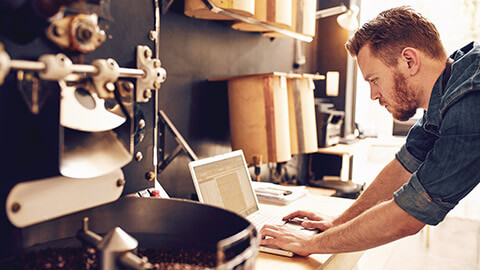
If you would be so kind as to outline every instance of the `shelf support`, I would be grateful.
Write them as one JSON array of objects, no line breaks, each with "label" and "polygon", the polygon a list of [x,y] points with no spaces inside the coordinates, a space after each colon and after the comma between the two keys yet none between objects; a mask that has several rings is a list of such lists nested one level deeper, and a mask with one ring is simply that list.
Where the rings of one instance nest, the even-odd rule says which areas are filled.
[{"label": "shelf support", "polygon": [[[183,150],[188,156],[192,161],[199,160],[197,156],[188,144],[181,134],[176,128],[172,122],[168,117],[163,110],[159,110],[160,121],[158,135],[160,140],[158,149],[159,153],[159,161],[157,169],[158,174],[164,170],[181,152]],[[172,153],[166,156],[165,153],[165,127],[168,127],[168,130],[171,132],[178,144],[176,148],[172,152]]]}]

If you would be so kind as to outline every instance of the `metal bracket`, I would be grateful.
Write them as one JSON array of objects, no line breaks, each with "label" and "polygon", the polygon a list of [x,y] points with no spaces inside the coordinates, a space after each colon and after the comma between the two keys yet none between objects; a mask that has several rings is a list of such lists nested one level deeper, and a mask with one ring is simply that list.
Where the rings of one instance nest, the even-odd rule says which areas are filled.
[{"label": "metal bracket", "polygon": [[111,58],[107,59],[97,59],[92,62],[92,65],[98,69],[97,73],[92,75],[93,82],[97,93],[100,98],[109,99],[113,99],[114,97],[115,83],[120,75],[119,66],[115,60]]},{"label": "metal bracket", "polygon": [[52,23],[48,28],[46,32],[47,37],[61,48],[68,49],[74,51],[78,51],[82,53],[88,53],[93,51],[101,45],[106,39],[106,34],[98,25],[98,16],[95,14],[85,15],[87,14],[79,14],[77,15],[71,15],[63,18],[58,21]]},{"label": "metal bracket", "polygon": [[54,80],[58,81],[63,79],[72,72],[72,67],[73,63],[66,55],[62,54],[53,55],[51,54],[47,54],[40,56],[39,61],[45,63],[45,69],[39,72],[39,77],[44,80]]},{"label": "metal bracket", "polygon": [[[197,156],[180,133],[162,109],[159,113],[160,118],[158,135],[160,140],[159,148],[158,149],[159,153],[158,174],[162,171],[179,155],[182,150],[188,155],[191,160],[198,160]],[[172,134],[175,138],[178,144],[176,148],[172,152],[170,155],[165,156],[164,146],[165,144],[165,126],[167,126]]]},{"label": "metal bracket", "polygon": [[142,45],[137,45],[137,68],[143,71],[144,75],[141,77],[137,78],[136,89],[136,102],[148,102],[152,96],[151,89],[155,90],[159,89],[161,84],[166,80],[166,70],[161,67],[161,61],[158,59],[152,59],[152,52],[150,48]]}]

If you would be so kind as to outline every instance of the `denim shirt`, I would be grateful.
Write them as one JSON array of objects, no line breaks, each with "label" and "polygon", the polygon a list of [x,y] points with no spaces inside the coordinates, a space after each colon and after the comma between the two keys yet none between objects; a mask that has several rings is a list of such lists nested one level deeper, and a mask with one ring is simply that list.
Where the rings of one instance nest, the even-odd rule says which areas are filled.
[{"label": "denim shirt", "polygon": [[423,116],[410,130],[406,142],[395,157],[412,175],[408,182],[394,193],[394,199],[401,208],[420,221],[427,224],[435,225],[441,222],[450,210],[478,184],[480,179],[480,44],[472,42],[450,56],[454,61],[452,65],[450,78],[446,78],[445,69],[437,80],[433,88],[430,99],[428,109]]}]

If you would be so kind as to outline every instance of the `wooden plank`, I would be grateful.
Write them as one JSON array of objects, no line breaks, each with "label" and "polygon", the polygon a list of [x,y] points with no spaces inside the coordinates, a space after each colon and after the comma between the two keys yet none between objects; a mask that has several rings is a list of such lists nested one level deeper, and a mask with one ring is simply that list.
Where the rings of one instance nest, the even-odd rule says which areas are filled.
[{"label": "wooden plank", "polygon": [[291,148],[292,154],[317,152],[318,148],[318,143],[316,127],[314,96],[312,82],[310,82],[310,78],[304,77],[296,79],[289,79],[288,88],[290,128]]},{"label": "wooden plank", "polygon": [[268,76],[263,78],[263,92],[265,103],[265,110],[267,142],[267,147],[268,155],[265,161],[268,162],[273,162],[277,159],[276,154],[276,146],[275,141],[276,135],[275,122],[274,99],[274,85],[273,87],[274,77],[272,76]]},{"label": "wooden plank", "polygon": [[292,0],[267,0],[267,11],[266,15],[267,23],[276,26],[286,28],[288,29],[292,24]]},{"label": "wooden plank", "polygon": [[305,0],[296,0],[296,6],[294,10],[291,10],[295,12],[294,17],[294,25],[291,27],[293,28],[292,30],[296,32],[301,33],[303,30],[303,21],[304,5],[304,1],[307,1]]},{"label": "wooden plank", "polygon": [[288,97],[287,94],[287,80],[285,76],[273,76],[274,88],[273,87],[274,95],[274,109],[275,131],[275,137],[273,138],[275,143],[275,160],[272,160],[272,162],[282,162],[287,161],[291,159],[291,155],[290,142],[291,144],[289,129]]},{"label": "wooden plank", "polygon": [[303,75],[295,74],[291,74],[283,72],[272,72],[268,73],[248,74],[246,74],[231,76],[215,78],[211,78],[207,80],[210,81],[224,81],[228,80],[237,79],[248,77],[256,77],[275,76],[286,76],[288,77],[293,76],[297,77]]},{"label": "wooden plank", "polygon": [[289,114],[290,135],[291,149],[292,155],[295,155],[299,153],[298,137],[297,133],[298,133],[297,129],[298,129],[297,123],[296,110],[295,111],[296,106],[294,94],[294,85],[296,80],[294,79],[288,79],[287,83],[288,99],[289,104],[288,108]]},{"label": "wooden plank", "polygon": [[314,88],[313,82],[312,82],[307,78],[297,79],[299,85],[299,89],[295,93],[298,100],[299,107],[296,109],[296,113],[301,122],[301,137],[299,133],[299,151],[302,153],[312,153],[318,151],[318,141],[317,134],[315,113]]},{"label": "wooden plank", "polygon": [[236,30],[250,32],[266,32],[271,31],[271,30],[261,26],[244,22],[237,22],[233,24],[232,25],[231,27]]},{"label": "wooden plank", "polygon": [[276,32],[271,32],[272,31],[268,32],[264,32],[262,35],[267,37],[274,38],[289,38],[289,37],[280,33]]},{"label": "wooden plank", "polygon": [[257,86],[263,85],[263,77],[253,76],[240,79],[229,80],[228,85],[228,91],[229,109],[230,125],[231,141],[233,150],[242,149],[245,155],[246,161],[249,165],[253,165],[253,155],[261,156],[263,161],[268,160],[268,148],[264,147],[267,145],[267,135],[265,131],[266,124],[265,107],[265,103],[262,89]]},{"label": "wooden plank", "polygon": [[315,0],[303,0],[303,11],[302,26],[301,30],[298,31],[301,33],[314,37],[316,33],[316,28],[315,30],[316,22],[316,13],[317,1]]}]

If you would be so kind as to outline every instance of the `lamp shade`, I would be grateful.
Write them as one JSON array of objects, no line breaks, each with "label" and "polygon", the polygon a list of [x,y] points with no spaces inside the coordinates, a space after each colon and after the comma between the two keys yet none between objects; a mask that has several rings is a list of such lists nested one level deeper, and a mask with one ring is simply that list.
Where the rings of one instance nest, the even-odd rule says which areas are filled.
[{"label": "lamp shade", "polygon": [[352,31],[358,28],[359,26],[358,19],[357,21],[357,16],[359,11],[359,7],[355,5],[351,5],[350,9],[345,13],[338,16],[337,19],[337,23],[342,27],[348,30]]}]

